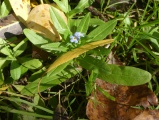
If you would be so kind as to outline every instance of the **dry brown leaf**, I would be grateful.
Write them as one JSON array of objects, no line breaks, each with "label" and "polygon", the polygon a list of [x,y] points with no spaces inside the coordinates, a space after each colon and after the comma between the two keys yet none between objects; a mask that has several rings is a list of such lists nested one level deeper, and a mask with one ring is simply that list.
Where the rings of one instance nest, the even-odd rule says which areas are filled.
[{"label": "dry brown leaf", "polygon": [[[51,21],[49,9],[50,9],[51,5],[47,4],[43,4],[39,5],[32,9],[28,17],[27,22],[27,27],[32,29],[41,34],[47,38],[51,39],[53,41],[59,41],[61,38],[57,31],[53,25]],[[58,9],[57,10],[59,13],[63,18],[66,23],[67,23],[67,19],[64,13]],[[55,5],[54,6],[55,8]]]},{"label": "dry brown leaf", "polygon": [[86,112],[87,115],[90,120],[159,120],[159,111],[155,110],[151,110],[147,109],[142,110],[133,108],[130,106],[140,105],[146,108],[152,105],[156,105],[158,104],[158,100],[154,93],[149,89],[148,89],[146,85],[135,86],[131,87],[124,86],[120,86],[113,84],[111,84],[99,79],[97,79],[96,82],[97,85],[108,92],[108,93],[116,98],[116,101],[112,101],[104,96],[102,93],[97,90],[96,91],[95,93],[93,92],[89,100],[87,105]]},{"label": "dry brown leaf", "polygon": [[131,87],[125,86],[118,86],[116,93],[116,97],[117,103],[118,103],[131,106],[140,105],[138,106],[143,106],[145,109],[152,105],[157,105],[158,101],[158,100],[154,93],[145,85],[141,85],[137,86],[129,86]]}]

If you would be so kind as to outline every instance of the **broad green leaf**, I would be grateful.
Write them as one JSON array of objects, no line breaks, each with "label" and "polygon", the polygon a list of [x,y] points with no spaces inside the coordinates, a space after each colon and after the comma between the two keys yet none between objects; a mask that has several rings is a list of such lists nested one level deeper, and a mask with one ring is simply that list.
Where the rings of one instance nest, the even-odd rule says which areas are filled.
[{"label": "broad green leaf", "polygon": [[20,68],[21,66],[21,75],[24,75],[28,70],[29,69],[21,65]]},{"label": "broad green leaf", "polygon": [[44,72],[45,74],[46,68],[44,67],[39,70],[35,72],[29,77],[28,82],[32,82],[36,80],[37,79],[39,79],[39,77],[43,76]]},{"label": "broad green leaf", "polygon": [[[76,31],[75,27],[76,29],[79,25],[81,21],[81,19],[69,19],[68,25],[69,24],[70,25],[70,29],[73,31]],[[95,18],[91,18],[89,24],[89,26],[92,26],[103,25],[105,22],[99,19]]]},{"label": "broad green leaf", "polygon": [[54,0],[54,1],[59,7],[63,12],[68,13],[69,9],[68,0],[64,0],[58,1],[60,0]]},{"label": "broad green leaf", "polygon": [[91,26],[96,25],[103,25],[105,22],[103,20],[95,18],[91,18],[90,21],[89,26],[90,26],[93,25]]},{"label": "broad green leaf", "polygon": [[50,39],[45,38],[42,36],[38,34],[32,30],[28,29],[24,29],[24,33],[29,40],[36,46],[48,52],[57,51],[61,51],[65,52],[67,49],[67,48],[62,46],[60,42],[58,42],[54,43],[49,40]]},{"label": "broad green leaf", "polygon": [[111,50],[109,49],[104,48],[106,47],[98,47],[100,48],[96,48],[88,52],[88,54],[92,54],[96,56],[104,56],[102,57],[107,56],[109,55]]},{"label": "broad green leaf", "polygon": [[18,62],[17,61],[13,61],[11,62],[11,66],[10,70],[11,76],[14,80],[18,80],[20,78],[21,74],[21,68]]},{"label": "broad green leaf", "polygon": [[68,25],[70,29],[72,32],[76,32],[77,26],[79,26],[79,24],[81,20],[82,19],[74,19],[68,18]]},{"label": "broad green leaf", "polygon": [[56,29],[60,34],[66,34],[70,33],[70,32],[69,28],[64,20],[61,15],[60,15],[55,7],[51,7],[50,11],[50,15],[52,22]]},{"label": "broad green leaf", "polygon": [[90,13],[89,13],[85,16],[84,17],[81,21],[78,27],[77,28],[76,32],[77,30],[77,32],[86,33],[88,29],[90,20]]},{"label": "broad green leaf", "polygon": [[27,43],[28,39],[26,37],[25,39],[21,41],[18,45],[13,48],[14,56],[16,57],[23,53],[27,46]]},{"label": "broad green leaf", "polygon": [[107,22],[102,25],[99,26],[88,34],[88,37],[93,37],[92,40],[93,41],[100,40],[106,38],[106,36],[110,34],[115,27],[117,23],[117,21],[116,20],[112,20],[108,22]]},{"label": "broad green leaf", "polygon": [[7,66],[10,62],[9,60],[6,60],[6,58],[0,58],[0,69],[2,69]]},{"label": "broad green leaf", "polygon": [[[32,82],[25,87],[21,92],[21,94],[26,95],[33,96],[33,95],[38,93],[39,92],[41,92],[51,87],[53,87],[60,84],[61,83],[72,77],[77,74],[79,73],[77,72],[82,70],[80,69],[75,69],[77,68],[70,69],[70,68],[68,69],[67,67],[67,70],[64,70],[58,74],[56,74],[49,76],[45,76],[42,78],[40,78],[40,77],[33,82]],[[39,90],[38,92],[38,88],[39,82],[41,80],[39,88]]]},{"label": "broad green leaf", "polygon": [[0,18],[7,16],[11,10],[11,8],[10,4],[8,0],[4,0],[0,8]]},{"label": "broad green leaf", "polygon": [[80,1],[76,7],[75,6],[75,10],[74,8],[71,12],[70,10],[69,16],[72,16],[83,11],[83,10],[91,5],[94,1],[95,0],[80,0]]},{"label": "broad green leaf", "polygon": [[4,40],[0,38],[0,53],[1,53],[10,57],[12,57],[12,52],[8,45],[7,46],[7,42]]},{"label": "broad green leaf", "polygon": [[66,53],[65,53],[61,56],[48,68],[47,72],[48,72],[60,65],[69,61],[88,51],[95,48],[99,46],[102,46],[110,43],[113,42],[113,39],[109,39],[105,40],[102,40],[90,43],[87,44],[74,49]]},{"label": "broad green leaf", "polygon": [[16,85],[12,84],[19,93],[24,87],[24,85]]},{"label": "broad green leaf", "polygon": [[84,58],[79,60],[81,66],[86,69],[89,70],[98,69],[99,73],[98,78],[99,78],[106,81],[110,83],[121,85],[130,86],[134,86],[144,84],[150,81],[151,79],[151,74],[148,72],[144,70],[138,68],[127,66],[119,66],[111,64],[107,64],[104,62],[102,62],[102,61],[89,56],[87,56]]},{"label": "broad green leaf", "polygon": [[[45,107],[46,106],[45,102],[46,103],[43,99],[39,94],[35,94],[34,98],[33,99],[33,103],[36,105],[38,105],[42,107]],[[40,113],[43,112],[42,110],[38,110],[38,112],[36,108],[36,112]],[[52,115],[54,112],[53,110]],[[50,112],[52,111],[50,110],[49,110]]]},{"label": "broad green leaf", "polygon": [[81,13],[84,9],[77,8],[72,10],[69,12],[69,17],[71,18],[78,13]]},{"label": "broad green leaf", "polygon": [[83,9],[89,7],[93,2],[93,0],[80,0],[80,1],[76,7],[74,8],[77,9]]},{"label": "broad green leaf", "polygon": [[12,57],[12,52],[10,48],[8,47],[10,46],[7,46],[3,45],[0,49],[0,53],[1,53],[7,56]]},{"label": "broad green leaf", "polygon": [[37,94],[35,94],[33,101],[34,104],[37,105],[38,105],[40,98],[41,97]]},{"label": "broad green leaf", "polygon": [[29,69],[37,69],[41,67],[42,66],[42,62],[41,64],[40,60],[31,58],[23,57],[22,57],[17,60],[24,66]]},{"label": "broad green leaf", "polygon": [[51,41],[49,39],[45,38],[41,35],[37,33],[32,30],[26,28],[26,29],[23,30],[23,31],[26,36],[30,41],[31,42],[36,46],[39,47],[42,45],[43,45],[47,43],[51,43]]},{"label": "broad green leaf", "polygon": [[46,51],[49,52],[57,51],[62,52],[66,52],[68,48],[61,45],[61,42],[58,42],[54,43],[50,43],[42,45],[41,48]]},{"label": "broad green leaf", "polygon": [[14,47],[18,44],[14,41],[17,41],[19,39],[15,36],[13,36],[13,37],[5,39],[6,42],[10,44],[9,45],[12,47]]}]

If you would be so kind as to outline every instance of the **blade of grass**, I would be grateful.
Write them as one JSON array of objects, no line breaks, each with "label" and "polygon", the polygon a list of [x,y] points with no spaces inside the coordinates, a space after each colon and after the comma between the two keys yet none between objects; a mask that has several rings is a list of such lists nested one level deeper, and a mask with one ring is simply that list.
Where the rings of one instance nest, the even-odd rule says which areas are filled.
[{"label": "blade of grass", "polygon": [[52,116],[43,115],[30,112],[22,111],[23,110],[18,110],[8,107],[4,106],[0,106],[0,109],[8,112],[11,113],[19,114],[24,115],[32,116],[36,117],[45,118],[49,120],[52,119]]}]

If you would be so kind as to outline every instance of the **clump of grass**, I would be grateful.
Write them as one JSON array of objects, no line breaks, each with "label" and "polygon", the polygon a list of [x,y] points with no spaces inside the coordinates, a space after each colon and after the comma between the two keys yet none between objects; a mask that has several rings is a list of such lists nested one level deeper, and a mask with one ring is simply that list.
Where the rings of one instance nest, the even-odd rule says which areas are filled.
[{"label": "clump of grass", "polygon": [[[82,33],[83,36],[78,39],[79,44],[70,43],[69,35],[66,36],[70,31],[65,34],[61,30],[62,37],[67,40],[60,46],[60,43],[57,43],[54,47],[59,50],[54,53],[55,54],[49,53],[50,55],[46,61],[39,58],[35,60],[35,58],[32,62],[36,63],[36,69],[27,71],[25,68],[21,68],[25,74],[21,79],[22,80],[27,79],[24,84],[18,81],[15,83],[13,79],[17,77],[12,70],[14,78],[9,77],[10,73],[9,70],[3,75],[7,80],[10,87],[1,98],[0,109],[6,112],[1,111],[1,113],[9,119],[12,117],[16,120],[19,116],[21,119],[27,118],[26,114],[32,118],[36,119],[40,118],[47,119],[52,119],[56,110],[58,103],[68,112],[66,116],[70,119],[87,119],[86,113],[85,108],[86,110],[87,99],[93,89],[95,89],[94,81],[97,76],[98,72],[89,68],[80,72],[76,69],[75,71],[73,68],[79,68],[79,64],[81,59],[86,57],[87,55],[91,55],[102,63],[105,61],[111,50],[115,55],[117,55],[121,62],[128,66],[134,66],[150,72],[152,75],[152,81],[149,82],[148,85],[155,93],[158,96],[159,87],[158,82],[158,78],[159,72],[158,68],[159,60],[158,56],[159,54],[159,50],[158,35],[159,37],[158,26],[159,21],[158,18],[158,8],[159,2],[150,0],[146,1],[129,2],[123,3],[121,1],[115,2],[110,4],[111,1],[109,0],[105,2],[101,0],[97,6],[86,6],[90,8],[82,10],[82,13],[78,8],[69,14],[71,18],[74,14],[74,16],[69,26],[73,36],[77,38],[73,33],[77,32],[76,29],[81,30],[81,29],[89,34],[90,34],[92,30],[97,28],[99,24],[100,25],[107,21],[117,20],[117,24],[115,28],[113,28],[112,33],[106,38],[114,38],[115,42],[111,44],[109,49],[97,48],[84,54],[79,58],[70,63],[66,63],[58,69],[52,69],[48,72],[55,70],[47,75],[49,76],[44,76],[44,79],[39,87],[38,92],[32,88],[37,86],[39,82],[39,77],[43,76],[46,70],[53,60],[60,56],[64,53],[70,51],[67,49],[75,49],[90,42],[96,34],[95,32],[92,36],[86,36]],[[17,60],[23,61],[24,62],[28,62],[19,58],[23,57],[28,57],[29,55],[28,61],[32,60],[31,56],[32,52],[30,46],[26,46],[24,42],[24,53],[19,56],[16,56]],[[80,21],[84,21],[86,16],[88,21],[90,16],[96,20],[94,20],[84,26],[87,27],[90,25],[88,31],[79,27]],[[15,64],[9,63],[6,65],[8,69],[16,64],[17,66],[20,64],[14,60]],[[22,92],[20,91],[29,83],[33,84],[28,89]],[[4,44],[6,48],[12,50],[16,44],[12,46],[8,46],[8,44]],[[49,78],[54,80],[47,83],[49,84],[44,83],[49,79],[47,77],[53,75]],[[71,1],[70,5],[76,6],[77,2]],[[28,37],[26,33],[29,31],[30,33],[36,35],[32,32],[26,29],[25,34]],[[44,46],[43,50],[53,50],[45,47]],[[127,7],[123,9],[123,4],[127,4]],[[33,95],[27,91],[36,92]],[[48,3],[50,1],[46,0],[40,2],[44,2]],[[23,36],[25,42],[28,42],[26,38]],[[65,67],[69,64],[70,65],[66,70]],[[70,74],[70,76],[63,76],[66,74]],[[55,79],[57,76],[61,81]],[[42,48],[39,44],[33,44],[36,45]],[[85,40],[81,43],[80,39]],[[43,62],[43,68],[40,67]],[[87,13],[91,11],[91,15]],[[155,109],[159,109],[158,105]],[[15,96],[19,97],[16,100]],[[46,38],[45,41],[49,43]],[[42,95],[38,95],[39,92]],[[26,97],[26,93],[29,97]],[[46,115],[40,115],[44,113]],[[32,66],[31,62],[29,65]],[[40,36],[35,36],[38,38]],[[59,75],[54,75],[56,73]],[[139,5],[142,3],[142,6]],[[5,68],[3,71],[7,69]],[[70,71],[74,71],[71,73]],[[61,114],[60,112],[57,114]]]}]

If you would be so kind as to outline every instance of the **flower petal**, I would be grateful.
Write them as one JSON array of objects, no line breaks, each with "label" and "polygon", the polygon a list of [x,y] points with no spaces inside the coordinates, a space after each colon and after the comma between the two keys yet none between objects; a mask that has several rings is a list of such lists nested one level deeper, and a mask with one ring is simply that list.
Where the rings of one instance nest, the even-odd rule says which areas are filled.
[{"label": "flower petal", "polygon": [[77,39],[80,39],[80,37],[84,37],[84,34],[80,32],[75,32],[74,35]]}]

